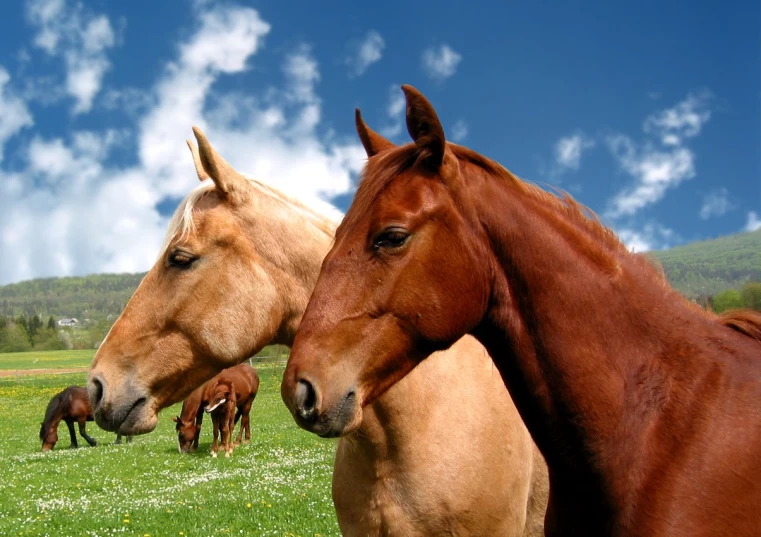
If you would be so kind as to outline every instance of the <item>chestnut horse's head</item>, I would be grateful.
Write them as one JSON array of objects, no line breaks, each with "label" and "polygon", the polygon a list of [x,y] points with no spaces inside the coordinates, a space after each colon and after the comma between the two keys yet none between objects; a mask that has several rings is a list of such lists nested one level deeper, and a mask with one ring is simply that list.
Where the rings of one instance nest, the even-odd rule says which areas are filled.
[{"label": "chestnut horse's head", "polygon": [[328,254],[296,338],[282,384],[282,397],[300,426],[326,437],[349,433],[361,424],[362,407],[372,402],[433,351],[446,348],[477,325],[483,317],[489,299],[491,271],[479,233],[478,218],[470,202],[461,173],[461,153],[473,152],[447,143],[438,117],[429,102],[413,87],[403,86],[407,101],[407,126],[414,143],[397,148],[374,133],[357,117],[357,130],[370,158],[354,200],[336,234],[334,246]]},{"label": "chestnut horse's head", "polygon": [[226,403],[230,402],[235,400],[235,392],[230,382],[212,382],[205,391],[204,399],[208,401],[205,411],[206,413],[210,413]]},{"label": "chestnut horse's head", "polygon": [[[295,210],[296,203],[261,183],[243,177],[218,155],[200,130],[194,128],[198,149],[189,141],[200,183],[181,203],[171,221],[164,248],[95,355],[89,375],[88,389],[97,423],[103,429],[136,435],[154,430],[160,410],[185,398],[190,392],[223,369],[237,364],[271,343],[290,343],[320,266],[305,259],[322,259],[332,240],[332,227],[306,210]],[[305,289],[299,288],[299,276],[310,280]]]},{"label": "chestnut horse's head", "polygon": [[200,432],[201,426],[196,423],[195,419],[184,419],[180,416],[173,416],[172,419],[176,424],[175,428],[178,435],[178,448],[180,453],[185,453],[194,452],[196,449],[194,441]]}]

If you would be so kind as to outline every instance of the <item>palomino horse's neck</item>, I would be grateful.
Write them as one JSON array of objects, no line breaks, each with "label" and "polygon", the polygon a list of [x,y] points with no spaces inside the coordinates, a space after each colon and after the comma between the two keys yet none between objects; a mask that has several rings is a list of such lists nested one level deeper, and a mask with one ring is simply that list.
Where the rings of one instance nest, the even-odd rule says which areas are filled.
[{"label": "palomino horse's neck", "polygon": [[[689,367],[699,380],[701,368],[710,368],[708,357],[695,353],[673,352],[691,344],[685,335],[698,326],[711,325],[709,317],[692,308],[668,286],[644,258],[629,253],[613,236],[569,201],[570,206],[524,185],[498,176],[470,182],[478,232],[486,234],[492,256],[492,301],[484,319],[474,332],[491,354],[535,440],[559,481],[576,483],[598,493],[599,502],[603,507],[622,490],[638,489],[639,485],[631,482],[652,468],[639,468],[638,451],[663,420],[665,411],[673,410],[674,390],[670,380]],[[607,478],[621,471],[624,488]]]}]

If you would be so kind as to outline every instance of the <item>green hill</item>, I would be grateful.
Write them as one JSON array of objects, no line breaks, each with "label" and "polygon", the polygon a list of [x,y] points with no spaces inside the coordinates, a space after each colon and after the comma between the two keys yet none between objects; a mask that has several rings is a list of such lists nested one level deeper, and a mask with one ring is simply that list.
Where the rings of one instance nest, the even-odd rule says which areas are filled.
[{"label": "green hill", "polygon": [[56,319],[64,317],[70,318],[99,320],[120,314],[145,274],[140,274],[100,274],[77,277],[48,278],[31,280],[18,283],[0,286],[0,316],[36,315],[41,314],[46,318],[52,315]]},{"label": "green hill", "polygon": [[663,251],[651,252],[661,263],[672,286],[690,298],[694,298],[701,295],[712,295],[731,288],[740,289],[747,281],[761,281],[761,229],[753,232],[742,233],[711,240],[696,242]]},{"label": "green hill", "polygon": [[[69,317],[97,320],[119,315],[145,274],[135,274],[103,274],[75,277],[37,279],[4,286],[0,286],[0,316],[10,316],[42,314],[46,318],[51,315],[56,318]],[[740,289],[748,280],[761,281],[761,230],[705,241],[697,242],[663,251],[651,252],[662,264],[669,280],[674,287],[692,299],[700,295],[712,295],[730,288]]]}]

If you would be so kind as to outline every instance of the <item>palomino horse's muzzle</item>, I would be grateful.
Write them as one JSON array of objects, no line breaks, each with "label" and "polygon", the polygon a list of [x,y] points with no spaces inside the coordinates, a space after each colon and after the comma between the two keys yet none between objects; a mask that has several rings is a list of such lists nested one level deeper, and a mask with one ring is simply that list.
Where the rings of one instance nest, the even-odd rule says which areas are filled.
[{"label": "palomino horse's muzzle", "polygon": [[103,376],[94,370],[88,377],[87,388],[96,423],[105,430],[128,435],[140,434],[149,432],[155,428],[157,421],[157,417],[148,403],[149,399],[144,389],[136,386],[130,381],[122,382],[119,387],[110,386]]}]

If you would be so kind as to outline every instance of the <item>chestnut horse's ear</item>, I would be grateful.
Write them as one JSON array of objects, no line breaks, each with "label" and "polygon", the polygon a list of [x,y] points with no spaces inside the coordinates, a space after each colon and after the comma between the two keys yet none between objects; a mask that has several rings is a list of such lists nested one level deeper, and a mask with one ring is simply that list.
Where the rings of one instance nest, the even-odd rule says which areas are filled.
[{"label": "chestnut horse's ear", "polygon": [[442,166],[446,144],[443,128],[434,109],[427,99],[416,89],[409,85],[403,85],[402,89],[406,98],[406,120],[408,132],[414,141],[420,152],[419,160],[426,163],[437,171]]},{"label": "chestnut horse's ear", "polygon": [[191,152],[193,159],[197,175],[200,181],[203,181],[210,178],[209,174],[207,173],[202,164],[198,150],[194,143],[188,139],[186,142]]},{"label": "chestnut horse's ear", "polygon": [[199,155],[199,159],[203,168],[214,182],[218,190],[230,198],[245,192],[248,187],[248,181],[244,178],[227,163],[214,149],[208,141],[204,134],[199,128],[194,126],[193,131],[198,143]]},{"label": "chestnut horse's ear", "polygon": [[396,147],[394,144],[368,127],[363,120],[359,108],[355,108],[355,124],[358,135],[366,151],[368,157],[371,157],[383,151]]}]

